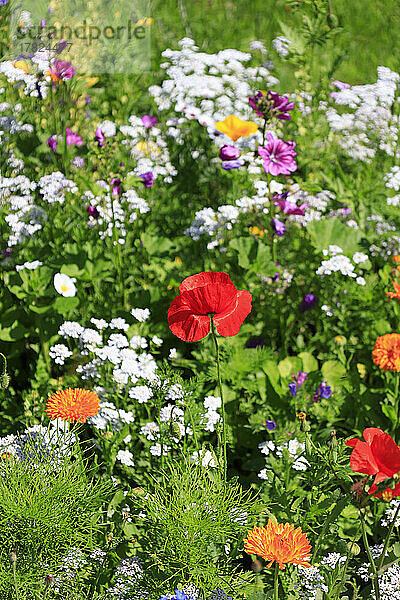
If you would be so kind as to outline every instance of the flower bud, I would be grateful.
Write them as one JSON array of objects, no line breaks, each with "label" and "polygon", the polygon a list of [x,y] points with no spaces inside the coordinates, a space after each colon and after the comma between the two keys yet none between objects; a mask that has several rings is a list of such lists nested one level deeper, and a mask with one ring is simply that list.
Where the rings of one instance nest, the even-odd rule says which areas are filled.
[{"label": "flower bud", "polygon": [[10,561],[15,564],[17,561],[17,556],[15,552],[11,552],[10,557]]},{"label": "flower bud", "polygon": [[259,573],[261,572],[263,567],[261,561],[260,561],[257,559],[253,561],[251,565],[251,568],[254,573]]},{"label": "flower bud", "polygon": [[240,155],[240,150],[235,147],[231,145],[225,145],[220,149],[219,158],[223,161],[229,161],[238,159]]},{"label": "flower bud", "polygon": [[349,542],[347,546],[348,546],[348,551],[354,556],[355,556],[359,555],[361,550],[359,545],[353,542],[354,543]]},{"label": "flower bud", "polygon": [[3,389],[7,389],[9,385],[10,381],[10,377],[9,377],[8,373],[4,373],[1,379],[1,388]]}]

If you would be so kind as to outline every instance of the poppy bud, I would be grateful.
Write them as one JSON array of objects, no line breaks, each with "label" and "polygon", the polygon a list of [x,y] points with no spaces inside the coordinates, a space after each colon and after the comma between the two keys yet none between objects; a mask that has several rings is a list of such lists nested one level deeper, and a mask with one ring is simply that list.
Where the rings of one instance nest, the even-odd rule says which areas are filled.
[{"label": "poppy bud", "polygon": [[45,578],[45,586],[48,587],[53,583],[54,579],[53,575],[49,574],[47,574]]},{"label": "poppy bud", "polygon": [[361,550],[359,545],[353,542],[354,543],[349,542],[347,546],[348,546],[348,551],[354,556],[360,555],[359,554]]},{"label": "poppy bud", "polygon": [[172,436],[180,440],[182,437],[181,430],[178,422],[173,421],[170,425],[170,428]]},{"label": "poppy bud", "polygon": [[1,388],[3,389],[7,389],[9,385],[10,381],[10,377],[9,377],[8,373],[4,373],[1,379]]},{"label": "poppy bud", "polygon": [[262,562],[257,559],[253,561],[251,565],[251,568],[254,573],[260,573],[262,570]]},{"label": "poppy bud", "polygon": [[17,561],[17,556],[15,552],[11,552],[10,557],[10,561],[15,564]]}]

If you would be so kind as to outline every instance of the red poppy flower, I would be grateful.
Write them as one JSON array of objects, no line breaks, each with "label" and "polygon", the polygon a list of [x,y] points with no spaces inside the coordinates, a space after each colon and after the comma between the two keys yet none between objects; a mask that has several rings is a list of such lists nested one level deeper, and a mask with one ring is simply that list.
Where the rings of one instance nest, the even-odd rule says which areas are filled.
[{"label": "red poppy flower", "polygon": [[382,481],[393,476],[400,471],[400,448],[394,441],[390,435],[377,428],[368,428],[364,430],[363,435],[365,442],[356,438],[346,441],[346,445],[352,447],[353,449],[350,459],[350,464],[351,468],[354,472],[361,473],[368,475],[375,475],[374,484],[375,486]]},{"label": "red poppy flower", "polygon": [[251,294],[244,290],[237,290],[227,273],[210,271],[196,274],[185,279],[180,286],[179,290],[180,294],[173,300],[169,308],[168,315],[169,326],[173,334],[187,342],[199,341],[208,335],[211,327],[210,316],[219,334],[225,337],[237,335],[244,320],[251,310]]}]

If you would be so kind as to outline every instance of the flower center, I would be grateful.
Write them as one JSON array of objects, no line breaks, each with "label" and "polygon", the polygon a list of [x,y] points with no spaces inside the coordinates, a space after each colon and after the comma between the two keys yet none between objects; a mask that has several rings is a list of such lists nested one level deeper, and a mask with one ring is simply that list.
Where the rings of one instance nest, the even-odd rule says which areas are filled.
[{"label": "flower center", "polygon": [[60,287],[60,289],[64,292],[66,292],[68,290],[68,286],[66,284],[62,284]]}]

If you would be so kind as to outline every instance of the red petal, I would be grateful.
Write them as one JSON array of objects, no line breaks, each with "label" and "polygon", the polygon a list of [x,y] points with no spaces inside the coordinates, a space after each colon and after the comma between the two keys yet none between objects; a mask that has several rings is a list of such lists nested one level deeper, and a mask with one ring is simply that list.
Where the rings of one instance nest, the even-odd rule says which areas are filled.
[{"label": "red petal", "polygon": [[354,448],[357,444],[357,443],[361,441],[357,438],[353,438],[348,440],[345,442],[345,445],[349,446]]},{"label": "red petal", "polygon": [[190,307],[193,313],[197,315],[207,315],[210,313],[220,314],[232,310],[236,304],[237,291],[235,287],[232,283],[214,283],[198,287],[192,289],[181,293],[181,297],[185,299],[186,304]]},{"label": "red petal", "polygon": [[383,434],[375,437],[372,442],[371,447],[372,452],[381,472],[387,474],[387,476],[391,476],[400,471],[400,449],[389,434],[383,433]]},{"label": "red petal", "polygon": [[370,446],[375,437],[384,435],[388,435],[380,429],[378,428],[370,427],[363,430],[363,436],[366,441]]},{"label": "red petal", "polygon": [[359,441],[353,450],[350,459],[350,463],[351,469],[355,472],[371,475],[375,474],[380,470],[371,451],[371,447],[365,442]]},{"label": "red petal", "polygon": [[226,284],[233,284],[230,279],[228,274],[221,272],[216,272],[210,271],[208,272],[204,272],[190,276],[183,280],[181,284],[179,289],[180,293],[192,290],[196,288],[211,284],[219,283]]},{"label": "red petal", "polygon": [[237,292],[235,305],[230,307],[224,312],[213,317],[216,328],[219,334],[225,337],[233,336],[239,333],[242,323],[251,310],[251,304],[252,296],[247,290],[241,290]]},{"label": "red petal", "polygon": [[182,296],[177,296],[172,302],[169,308],[168,315],[168,321],[172,333],[184,341],[189,342],[198,341],[206,337],[210,330],[210,318],[206,315],[194,315],[191,307],[187,302],[186,293]]}]

